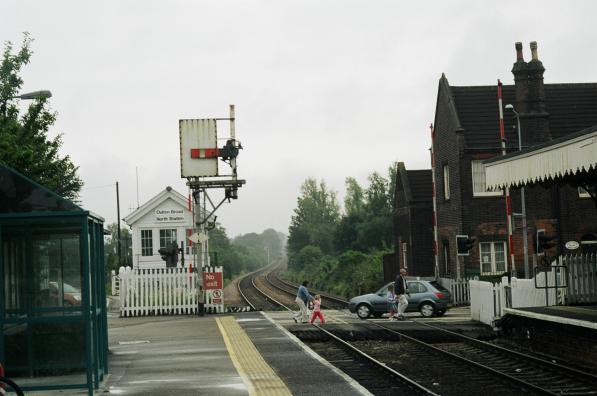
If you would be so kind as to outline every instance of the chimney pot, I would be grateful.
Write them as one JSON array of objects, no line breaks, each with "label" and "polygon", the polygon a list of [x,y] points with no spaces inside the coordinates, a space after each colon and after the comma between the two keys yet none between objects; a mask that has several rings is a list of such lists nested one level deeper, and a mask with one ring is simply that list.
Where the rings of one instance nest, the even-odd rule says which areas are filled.
[{"label": "chimney pot", "polygon": [[538,59],[537,46],[537,42],[536,41],[532,41],[531,43],[530,41],[530,45],[532,56],[532,60],[533,60],[537,61]]},{"label": "chimney pot", "polygon": [[523,61],[523,55],[522,48],[523,50],[522,42],[516,42],[515,45],[517,57],[517,61]]}]

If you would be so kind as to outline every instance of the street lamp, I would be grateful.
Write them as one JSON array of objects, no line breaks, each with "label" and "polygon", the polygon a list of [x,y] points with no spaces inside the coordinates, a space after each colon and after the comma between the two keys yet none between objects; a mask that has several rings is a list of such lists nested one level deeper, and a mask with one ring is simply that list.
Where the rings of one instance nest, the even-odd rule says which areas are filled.
[{"label": "street lamp", "polygon": [[10,99],[46,99],[52,97],[52,95],[51,91],[47,90],[39,90],[41,91],[36,91],[19,95],[8,98]]},{"label": "street lamp", "polygon": [[[528,248],[527,221],[526,216],[525,193],[525,188],[523,185],[520,189],[521,195],[521,202],[523,234],[524,262],[525,278],[529,278]],[[517,122],[518,144],[519,151],[522,151],[521,135],[520,114],[517,112],[512,104],[507,104],[504,108],[511,110],[516,118]]]}]

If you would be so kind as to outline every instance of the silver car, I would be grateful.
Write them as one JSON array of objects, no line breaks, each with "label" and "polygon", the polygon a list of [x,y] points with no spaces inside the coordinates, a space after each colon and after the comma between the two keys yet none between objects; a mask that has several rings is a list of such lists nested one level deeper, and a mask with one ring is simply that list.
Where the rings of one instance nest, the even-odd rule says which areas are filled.
[{"label": "silver car", "polygon": [[[452,297],[450,292],[436,281],[416,280],[407,280],[408,287],[410,295],[408,298],[409,303],[406,312],[414,312],[419,311],[423,317],[442,316],[452,305]],[[368,318],[369,316],[380,317],[384,314],[389,312],[389,304],[387,300],[387,296],[388,286],[393,285],[394,281],[380,288],[377,292],[363,295],[352,298],[349,303],[349,308],[350,312],[355,313],[362,319]]]}]

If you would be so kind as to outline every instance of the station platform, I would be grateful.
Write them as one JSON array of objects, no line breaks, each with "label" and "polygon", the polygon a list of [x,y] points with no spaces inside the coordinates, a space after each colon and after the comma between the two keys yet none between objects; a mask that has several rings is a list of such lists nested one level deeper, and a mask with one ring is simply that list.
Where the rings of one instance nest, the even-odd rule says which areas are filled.
[{"label": "station platform", "polygon": [[[110,322],[110,374],[97,394],[142,395],[154,394],[167,395],[291,395],[326,394],[361,395],[369,393],[349,377],[304,347],[301,342],[265,312],[248,313],[199,317],[112,318]],[[285,313],[287,320],[294,324],[289,314]]]},{"label": "station platform", "polygon": [[[288,311],[270,311],[198,316],[161,316],[120,318],[116,312],[109,313],[109,373],[94,394],[135,395],[222,395],[226,396],[249,395],[366,395],[371,394],[345,374],[320,357],[291,333],[312,328],[310,324],[296,324]],[[359,327],[366,323],[346,310],[324,310],[326,321],[332,327]],[[465,331],[468,327],[472,332],[478,325],[471,321],[468,309],[457,308],[434,321],[459,325]],[[87,395],[83,390],[64,390],[27,393],[36,396],[61,395]],[[408,313],[409,320],[400,323],[401,326],[415,325],[416,321],[423,320],[418,313]],[[388,322],[382,318],[373,321]]]},{"label": "station platform", "polygon": [[597,330],[597,305],[588,305],[584,306],[557,306],[541,307],[519,308],[505,308],[504,311],[506,314],[538,320],[566,325],[582,327]]}]

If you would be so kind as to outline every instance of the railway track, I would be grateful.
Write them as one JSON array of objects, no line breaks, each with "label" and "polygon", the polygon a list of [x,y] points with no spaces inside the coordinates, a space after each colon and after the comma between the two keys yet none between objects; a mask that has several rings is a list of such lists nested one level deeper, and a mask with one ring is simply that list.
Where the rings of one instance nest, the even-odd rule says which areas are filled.
[{"label": "railway track", "polygon": [[[356,332],[339,331],[341,339],[352,347],[369,356],[383,365],[395,371],[424,388],[445,396],[468,395],[500,396],[513,394],[530,395],[545,394],[539,391],[530,389],[517,383],[513,383],[482,368],[467,364],[458,359],[440,352],[432,351],[423,343],[405,338],[400,333],[386,333],[379,331],[374,334],[369,330],[369,336],[364,336]],[[375,377],[373,385],[369,384],[372,380],[366,376],[375,375],[370,373],[354,375],[356,364],[338,357],[335,350],[338,347],[330,347],[328,338],[323,339],[312,335],[298,335],[310,348],[353,378],[375,395],[387,395],[383,388],[378,390]],[[406,392],[394,394],[412,394]]]},{"label": "railway track", "polygon": [[[254,310],[276,310],[282,307],[291,310],[299,309],[294,302],[297,292],[298,286],[280,279],[278,274],[281,270],[281,264],[263,268],[249,274],[243,278],[238,284],[239,291],[241,295]],[[335,296],[325,294],[317,293],[322,295],[322,307],[328,309],[341,309],[346,308],[348,302]]]},{"label": "railway track", "polygon": [[454,338],[455,343],[443,343],[438,347],[447,352],[452,353],[461,357],[537,387],[545,394],[562,395],[597,395],[597,376],[590,373],[517,351],[512,350],[492,343],[475,339],[443,328],[424,323],[418,324],[446,334]]},{"label": "railway track", "polygon": [[257,278],[270,269],[266,267],[251,273],[242,278],[238,284],[238,290],[242,297],[250,306],[254,310],[276,310],[282,307],[289,309],[275,298],[267,294],[258,287],[255,282]]},{"label": "railway track", "polygon": [[312,344],[310,346],[321,356],[351,377],[370,392],[376,395],[439,395],[433,391],[423,386],[390,367],[341,338],[317,325],[313,325],[329,337],[327,342],[321,342],[316,346]]}]

